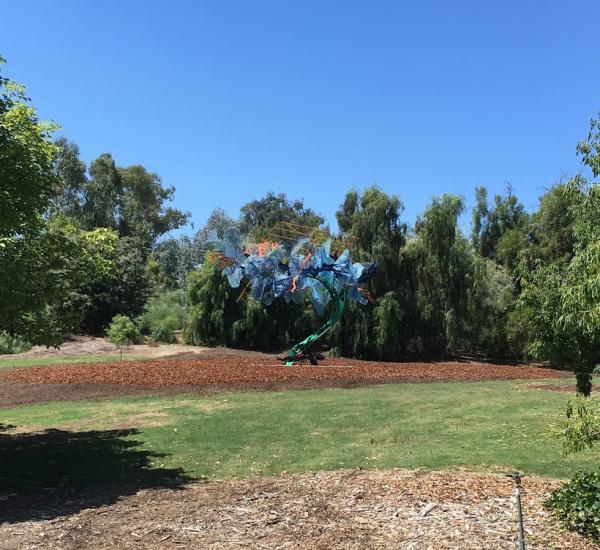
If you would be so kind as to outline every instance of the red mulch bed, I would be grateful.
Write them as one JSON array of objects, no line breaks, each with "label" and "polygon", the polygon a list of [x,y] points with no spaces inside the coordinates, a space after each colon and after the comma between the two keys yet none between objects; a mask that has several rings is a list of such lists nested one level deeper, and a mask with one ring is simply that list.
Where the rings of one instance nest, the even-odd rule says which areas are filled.
[{"label": "red mulch bed", "polygon": [[174,386],[189,385],[205,387],[218,386],[250,386],[257,383],[275,383],[303,381],[326,385],[332,381],[341,381],[348,383],[409,382],[463,381],[484,380],[543,379],[571,376],[569,372],[531,366],[504,365],[472,362],[392,363],[363,361],[340,358],[329,358],[317,366],[304,366],[285,367],[275,358],[238,355],[180,360],[151,360],[59,365],[14,369],[1,376],[6,380],[31,383],[54,384],[80,384],[85,383],[136,386]]}]

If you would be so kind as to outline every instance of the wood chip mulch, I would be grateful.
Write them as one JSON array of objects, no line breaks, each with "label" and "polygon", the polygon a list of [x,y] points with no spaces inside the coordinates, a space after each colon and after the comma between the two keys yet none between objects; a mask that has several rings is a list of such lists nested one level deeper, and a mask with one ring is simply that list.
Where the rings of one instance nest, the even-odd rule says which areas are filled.
[{"label": "wood chip mulch", "polygon": [[182,360],[149,360],[105,363],[71,364],[24,368],[11,370],[1,375],[4,379],[22,382],[56,384],[94,383],[143,386],[193,385],[206,387],[228,385],[239,387],[256,383],[311,382],[315,385],[332,380],[351,382],[419,382],[559,378],[572,375],[568,372],[532,366],[504,365],[473,362],[442,362],[388,363],[335,358],[328,359],[316,366],[297,366],[286,368],[276,358],[245,356],[240,354]]},{"label": "wood chip mulch", "polygon": [[[344,471],[284,476],[246,481],[223,481],[190,484],[181,489],[149,489],[96,508],[84,508],[71,515],[35,521],[22,521],[0,524],[0,549],[51,548],[75,549],[142,548],[152,550],[166,548],[325,548],[336,549],[397,548],[409,550],[425,549],[517,549],[517,522],[512,480],[500,475],[458,472],[392,471]],[[523,497],[527,549],[567,549],[590,550],[598,547],[584,537],[562,530],[541,504],[558,482],[538,478],[524,478]]]}]

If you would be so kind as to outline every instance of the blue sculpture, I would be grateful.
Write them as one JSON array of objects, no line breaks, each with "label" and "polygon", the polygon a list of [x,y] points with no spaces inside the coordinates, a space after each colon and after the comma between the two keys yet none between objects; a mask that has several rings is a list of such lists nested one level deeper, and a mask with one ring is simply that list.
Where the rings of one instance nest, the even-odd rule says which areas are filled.
[{"label": "blue sculpture", "polygon": [[311,364],[316,365],[319,357],[315,352],[308,352],[313,343],[328,332],[341,316],[348,301],[354,301],[363,304],[368,304],[368,293],[364,287],[377,271],[377,263],[352,263],[349,252],[346,248],[339,256],[331,254],[331,239],[316,247],[308,237],[301,238],[289,247],[277,242],[265,242],[244,247],[238,230],[233,227],[226,230],[222,240],[212,236],[212,242],[222,255],[223,271],[232,287],[238,289],[243,278],[248,278],[251,286],[251,297],[269,306],[275,299],[282,298],[287,302],[301,303],[307,294],[318,315],[323,316],[327,307],[331,302],[331,311],[328,321],[319,329],[297,344],[282,358],[287,366],[306,358],[310,359]]}]

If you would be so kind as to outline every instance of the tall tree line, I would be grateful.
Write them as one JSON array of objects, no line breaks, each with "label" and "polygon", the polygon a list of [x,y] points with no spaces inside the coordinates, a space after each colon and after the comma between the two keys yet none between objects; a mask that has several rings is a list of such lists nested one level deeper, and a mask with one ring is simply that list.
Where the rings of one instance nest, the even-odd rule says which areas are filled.
[{"label": "tall tree line", "polygon": [[317,238],[327,234],[350,245],[354,260],[379,262],[380,269],[369,288],[373,300],[366,307],[351,305],[326,342],[334,353],[365,358],[401,359],[412,356],[440,357],[451,354],[474,354],[521,359],[539,358],[575,366],[580,393],[590,394],[592,373],[600,361],[600,118],[591,120],[589,135],[575,147],[582,163],[580,173],[544,193],[535,212],[527,212],[512,189],[491,198],[484,186],[476,189],[470,234],[463,234],[459,222],[465,211],[465,199],[448,193],[433,199],[411,228],[404,220],[402,199],[372,186],[360,193],[352,189],[343,197],[336,215],[338,231],[332,234],[326,220],[300,200],[272,193],[243,205],[236,220],[217,207],[196,235],[172,238],[168,233],[186,224],[189,214],[169,206],[175,188],[163,184],[159,176],[140,165],[121,167],[108,152],[85,165],[76,144],[63,138],[52,141],[57,126],[40,121],[22,86],[0,75],[0,333],[22,337],[32,343],[58,346],[67,333],[101,333],[116,314],[138,317],[150,296],[172,291],[186,294],[186,341],[196,344],[224,345],[276,351],[287,347],[321,323],[308,304],[275,304],[267,308],[242,296],[241,289],[231,289],[212,258],[210,235],[235,224],[251,243],[277,236],[286,243],[294,238],[281,230],[284,223],[305,227]]}]

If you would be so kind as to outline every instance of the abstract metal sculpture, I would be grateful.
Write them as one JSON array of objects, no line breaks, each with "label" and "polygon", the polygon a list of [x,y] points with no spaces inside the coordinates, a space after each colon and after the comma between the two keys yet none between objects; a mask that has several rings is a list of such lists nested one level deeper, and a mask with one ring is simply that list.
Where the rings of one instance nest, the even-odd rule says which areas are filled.
[{"label": "abstract metal sculpture", "polygon": [[282,298],[287,302],[301,303],[307,294],[318,316],[324,316],[327,305],[331,305],[328,321],[316,331],[292,347],[288,353],[281,358],[288,367],[307,357],[314,366],[320,357],[316,352],[310,350],[314,343],[329,331],[342,315],[347,302],[368,303],[368,294],[365,285],[377,270],[377,263],[352,263],[348,249],[337,255],[331,251],[331,238],[317,246],[308,237],[302,237],[290,245],[272,241],[243,246],[239,231],[232,227],[225,232],[223,239],[217,239],[215,234],[211,239],[218,252],[217,262],[233,288],[238,288],[243,278],[248,278],[252,298],[268,306],[276,299]]}]

